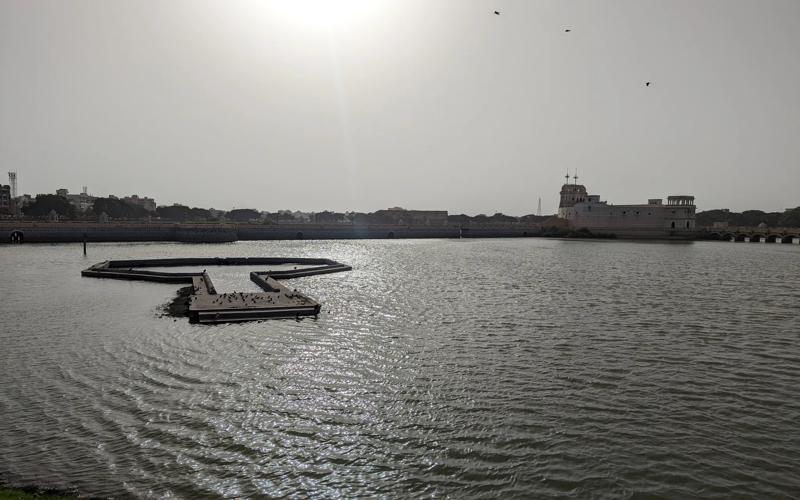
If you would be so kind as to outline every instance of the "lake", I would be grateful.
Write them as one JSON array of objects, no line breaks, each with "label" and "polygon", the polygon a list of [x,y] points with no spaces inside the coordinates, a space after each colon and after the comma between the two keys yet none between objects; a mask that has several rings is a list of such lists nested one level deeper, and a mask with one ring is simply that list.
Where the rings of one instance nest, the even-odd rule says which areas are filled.
[{"label": "lake", "polygon": [[[90,244],[85,258],[80,244],[0,246],[0,415],[0,483],[73,490],[92,496],[180,498],[269,496],[316,497],[670,497],[793,497],[800,489],[800,245],[712,242],[675,243],[528,239],[267,241],[220,244]],[[82,278],[79,271],[103,260],[203,256],[327,257],[352,266],[354,271],[292,280],[286,283],[322,303],[320,317],[207,326],[164,316],[161,307],[175,295],[178,285]],[[247,267],[208,268],[218,292],[254,291]]]}]

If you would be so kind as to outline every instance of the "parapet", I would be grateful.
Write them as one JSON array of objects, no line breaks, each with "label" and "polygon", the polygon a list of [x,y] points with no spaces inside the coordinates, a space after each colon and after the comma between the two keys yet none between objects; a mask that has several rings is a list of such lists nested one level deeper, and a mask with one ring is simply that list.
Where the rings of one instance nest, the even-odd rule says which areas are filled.
[{"label": "parapet", "polygon": [[667,201],[667,205],[674,206],[694,206],[694,201],[695,197],[687,195],[674,195],[672,196],[668,196]]}]

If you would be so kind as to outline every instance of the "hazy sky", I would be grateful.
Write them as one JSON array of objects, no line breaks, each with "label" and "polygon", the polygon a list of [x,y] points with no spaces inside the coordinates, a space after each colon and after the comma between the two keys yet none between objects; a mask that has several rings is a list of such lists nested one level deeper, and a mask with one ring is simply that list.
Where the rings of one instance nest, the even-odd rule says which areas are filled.
[{"label": "hazy sky", "polygon": [[670,0],[585,1],[351,0],[330,8],[332,1],[0,0],[0,169],[19,171],[20,192],[35,194],[65,187],[76,193],[85,184],[94,195],[137,193],[154,197],[159,204],[183,203],[199,207],[368,211],[397,205],[421,209],[446,209],[453,213],[535,213],[539,196],[545,213],[554,213],[565,170],[577,169],[582,184],[611,203],[631,203],[672,194],[695,194],[699,210],[716,208],[781,210],[800,205],[800,1]]}]

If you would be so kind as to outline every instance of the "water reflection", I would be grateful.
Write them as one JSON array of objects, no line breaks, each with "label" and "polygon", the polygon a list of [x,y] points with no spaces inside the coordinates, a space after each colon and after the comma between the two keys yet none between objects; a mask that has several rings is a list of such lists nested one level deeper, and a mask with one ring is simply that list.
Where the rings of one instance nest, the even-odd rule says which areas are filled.
[{"label": "water reflection", "polygon": [[[244,242],[222,245],[136,244],[91,246],[86,260],[79,245],[0,247],[2,270],[0,313],[7,323],[0,334],[3,383],[0,387],[0,480],[78,490],[86,494],[183,497],[276,495],[355,496],[486,496],[628,495],[634,492],[672,496],[790,496],[800,488],[797,477],[800,355],[796,341],[800,250],[787,245],[643,244],[522,239],[518,240],[431,240]],[[297,287],[324,303],[320,318],[206,326],[160,317],[157,308],[175,293],[176,285],[81,279],[79,270],[106,259],[217,255],[328,257],[353,266],[353,272],[296,279]],[[249,269],[233,270],[229,276],[211,273],[215,283],[243,291]]]}]

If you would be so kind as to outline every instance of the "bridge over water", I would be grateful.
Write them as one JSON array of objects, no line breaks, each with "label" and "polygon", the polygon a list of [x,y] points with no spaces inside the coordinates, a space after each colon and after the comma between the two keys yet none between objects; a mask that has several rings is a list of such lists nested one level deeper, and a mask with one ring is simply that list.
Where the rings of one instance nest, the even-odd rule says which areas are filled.
[{"label": "bridge over water", "polygon": [[792,228],[748,227],[704,227],[700,229],[700,238],[702,239],[738,242],[796,243],[800,243],[800,228]]}]

